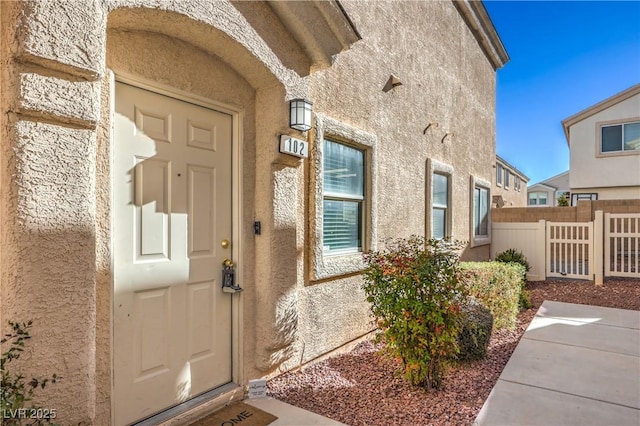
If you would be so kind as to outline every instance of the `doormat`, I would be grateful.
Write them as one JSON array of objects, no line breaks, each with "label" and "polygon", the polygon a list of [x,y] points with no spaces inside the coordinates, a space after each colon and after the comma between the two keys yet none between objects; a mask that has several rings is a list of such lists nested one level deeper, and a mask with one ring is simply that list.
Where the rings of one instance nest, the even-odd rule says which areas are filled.
[{"label": "doormat", "polygon": [[194,423],[190,426],[264,426],[268,425],[277,419],[277,417],[253,406],[241,402],[237,402],[225,407]]}]

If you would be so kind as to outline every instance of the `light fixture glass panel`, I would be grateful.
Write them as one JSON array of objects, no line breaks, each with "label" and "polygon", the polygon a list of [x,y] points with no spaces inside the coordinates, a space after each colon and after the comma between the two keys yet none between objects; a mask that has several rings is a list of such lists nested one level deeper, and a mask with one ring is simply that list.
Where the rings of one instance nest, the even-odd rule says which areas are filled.
[{"label": "light fixture glass panel", "polygon": [[290,101],[290,127],[302,131],[306,131],[311,128],[312,114],[312,103],[306,100],[302,99],[295,99]]}]

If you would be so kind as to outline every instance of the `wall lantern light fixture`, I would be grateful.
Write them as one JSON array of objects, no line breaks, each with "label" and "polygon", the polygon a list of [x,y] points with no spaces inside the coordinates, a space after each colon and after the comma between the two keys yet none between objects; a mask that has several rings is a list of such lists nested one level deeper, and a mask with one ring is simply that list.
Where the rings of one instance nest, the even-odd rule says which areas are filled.
[{"label": "wall lantern light fixture", "polygon": [[290,127],[297,130],[303,131],[308,131],[312,126],[312,104],[310,101],[303,99],[294,99],[290,101]]}]

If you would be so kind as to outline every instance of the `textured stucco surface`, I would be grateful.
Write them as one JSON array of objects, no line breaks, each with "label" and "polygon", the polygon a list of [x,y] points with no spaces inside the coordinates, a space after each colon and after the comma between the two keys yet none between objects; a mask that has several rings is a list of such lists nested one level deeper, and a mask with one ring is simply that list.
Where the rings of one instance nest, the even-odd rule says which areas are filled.
[{"label": "textured stucco surface", "polygon": [[[527,207],[527,199],[528,181],[517,171],[510,165],[505,163],[498,158],[496,160],[496,167],[492,176],[492,196],[501,196],[504,203],[504,207]],[[508,187],[505,187],[504,183],[505,169],[510,173],[510,183]],[[501,164],[502,181],[499,185],[497,182],[497,166]],[[519,176],[521,180],[520,186],[520,190],[515,189],[515,180],[516,176]]]},{"label": "textured stucco surface", "polygon": [[[386,183],[378,187],[378,239],[425,233],[425,211],[426,159],[431,158],[453,167],[454,197],[453,237],[468,241],[468,185],[470,173],[490,181],[494,159],[494,133],[495,77],[493,69],[478,47],[475,39],[452,4],[448,2],[377,2],[364,4],[346,1],[343,5],[364,38],[338,57],[332,68],[312,74],[311,94],[317,110],[328,116],[344,121],[377,136],[378,181]],[[386,93],[381,90],[392,73],[404,83]],[[423,132],[429,123],[438,123],[437,127],[433,126]],[[443,139],[446,133],[454,134]]]},{"label": "textured stucco surface", "polygon": [[24,39],[19,45],[18,56],[23,58],[27,61],[38,64],[50,69],[77,75],[89,79],[94,79],[104,73],[104,28],[103,23],[106,17],[106,10],[103,3],[97,0],[87,0],[80,2],[64,2],[52,0],[21,3],[23,15],[23,24],[20,29],[19,37]]},{"label": "textured stucco surface", "polygon": [[[16,123],[16,135],[13,155],[8,160],[13,163],[13,171],[19,178],[12,182],[7,221],[3,223],[6,246],[12,248],[3,253],[3,318],[23,321],[33,320],[35,325],[29,355],[24,365],[27,372],[38,378],[55,373],[65,378],[59,385],[48,387],[37,394],[51,407],[56,407],[61,417],[86,421],[92,416],[95,404],[95,379],[94,374],[95,352],[94,338],[95,326],[95,295],[94,291],[95,271],[94,239],[95,207],[93,197],[95,171],[93,163],[85,161],[95,157],[95,136],[91,131],[64,128],[49,124],[20,121]],[[67,391],[77,394],[75,401],[68,398]]]},{"label": "textured stucco surface", "polygon": [[23,114],[32,114],[38,117],[46,118],[53,116],[81,126],[93,127],[98,120],[99,109],[97,83],[82,81],[71,81],[59,78],[44,76],[34,73],[20,73],[20,109]]},{"label": "textured stucco surface", "polygon": [[[242,232],[237,262],[244,290],[241,296],[241,381],[276,374],[309,362],[369,332],[372,327],[358,272],[359,258],[325,262],[319,249],[319,170],[318,157],[323,132],[368,148],[368,183],[367,248],[375,248],[383,239],[425,233],[428,228],[428,163],[444,164],[452,174],[452,237],[469,240],[470,176],[489,182],[494,171],[495,71],[454,5],[448,2],[341,2],[362,39],[326,62],[327,54],[342,48],[330,37],[315,44],[291,36],[300,29],[300,22],[286,24],[281,16],[315,17],[320,8],[295,15],[295,8],[276,10],[264,3],[132,0],[76,2],[50,1],[2,4],[2,120],[0,200],[2,231],[0,317],[5,319],[34,319],[37,325],[24,373],[38,375],[58,373],[65,379],[41,394],[45,406],[58,408],[62,424],[109,424],[111,405],[111,191],[113,75],[132,77],[215,101],[240,110],[241,215],[236,221]],[[302,97],[313,100],[319,126],[306,134],[288,129],[288,99]],[[278,153],[277,144],[281,133],[308,140],[314,153],[307,161]],[[488,258],[488,245],[465,250],[465,258]],[[392,73],[404,83],[386,93],[381,90]],[[253,235],[253,221],[262,223],[262,235]]]}]

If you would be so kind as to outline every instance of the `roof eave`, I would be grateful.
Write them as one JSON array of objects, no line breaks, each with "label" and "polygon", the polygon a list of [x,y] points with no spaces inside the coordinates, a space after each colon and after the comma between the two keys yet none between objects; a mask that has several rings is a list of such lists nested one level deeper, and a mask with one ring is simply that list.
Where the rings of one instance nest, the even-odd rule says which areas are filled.
[{"label": "roof eave", "polygon": [[457,9],[472,32],[483,52],[495,70],[499,69],[507,63],[510,58],[485,7],[482,1],[476,0],[452,0],[454,5]]},{"label": "roof eave", "polygon": [[325,68],[330,66],[338,53],[348,49],[354,43],[361,39],[360,35],[354,24],[339,1],[335,0],[324,1],[316,0],[305,2],[296,2],[267,0],[268,4],[287,29],[302,47],[310,59],[313,66],[317,68]]},{"label": "roof eave", "polygon": [[581,111],[565,119],[561,122],[562,124],[568,147],[570,144],[570,127],[575,124],[610,107],[640,93],[640,84],[637,84],[627,89],[612,96]]}]

